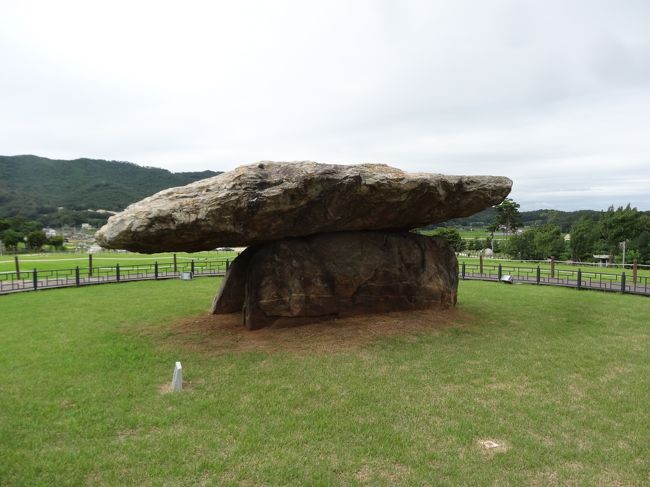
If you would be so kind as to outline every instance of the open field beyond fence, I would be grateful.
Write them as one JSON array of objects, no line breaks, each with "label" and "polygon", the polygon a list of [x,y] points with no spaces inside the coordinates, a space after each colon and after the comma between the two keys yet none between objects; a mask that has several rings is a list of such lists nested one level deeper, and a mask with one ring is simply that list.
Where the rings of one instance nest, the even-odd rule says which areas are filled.
[{"label": "open field beyond fence", "polygon": [[[186,276],[190,272],[192,277],[225,275],[236,252],[222,254],[184,254],[179,255],[165,254],[144,257],[136,254],[131,256],[95,258],[89,263],[88,256],[67,261],[53,260],[29,261],[34,264],[39,263],[43,267],[30,270],[0,272],[0,294],[65,287],[82,286],[110,283],[119,283],[143,280],[161,280]],[[507,276],[514,283],[524,283],[542,285],[552,285],[577,288],[638,294],[650,296],[650,270],[644,268],[619,270],[615,267],[607,268],[590,266],[584,267],[560,263],[509,261],[494,259],[483,260],[460,257],[459,262],[459,277],[463,279],[498,281]],[[80,262],[87,266],[67,267],[56,267],[56,264]]]},{"label": "open field beyond fence", "polygon": [[522,283],[571,287],[582,289],[621,292],[650,296],[650,272],[646,269],[625,269],[590,267],[583,268],[579,266],[561,265],[536,262],[526,262],[487,260],[482,261],[469,259],[459,261],[461,279],[470,279],[490,281],[503,281],[513,283]]},{"label": "open field beyond fence", "polygon": [[[598,263],[584,262],[555,261],[553,265],[558,270],[577,271],[579,268],[586,272],[595,272],[615,274],[619,274],[625,272],[630,275],[632,274],[633,266],[632,262],[627,262],[624,267],[620,264],[610,264],[609,266],[599,265]],[[531,261],[510,259],[490,258],[484,258],[483,261],[486,266],[496,267],[500,264],[504,267],[525,269],[539,267],[545,270],[550,270],[551,266],[550,260],[539,260]],[[480,257],[469,257],[462,254],[458,256],[459,264],[464,262],[468,265],[476,266],[480,264]],[[650,277],[650,265],[637,265],[637,271],[638,275],[644,277]]]},{"label": "open field beyond fence", "polygon": [[[99,252],[94,254],[82,253],[50,253],[18,255],[20,270],[27,272],[36,269],[37,271],[65,269],[78,267],[87,269],[90,260],[95,267],[114,267],[117,263],[122,266],[147,265],[152,264],[156,261],[162,264],[173,263],[174,253],[143,254],[127,252]],[[191,253],[180,252],[176,254],[178,263],[189,262],[193,260],[197,261],[234,259],[238,252],[222,252],[212,251]],[[15,263],[14,256],[4,254],[0,259],[0,273],[15,272]]]}]

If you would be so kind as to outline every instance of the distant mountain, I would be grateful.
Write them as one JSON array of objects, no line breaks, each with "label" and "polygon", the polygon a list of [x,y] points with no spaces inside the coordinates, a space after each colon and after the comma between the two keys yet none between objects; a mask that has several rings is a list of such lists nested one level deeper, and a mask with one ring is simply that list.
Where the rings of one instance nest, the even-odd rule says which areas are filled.
[{"label": "distant mountain", "polygon": [[[212,171],[173,173],[164,169],[139,166],[134,163],[91,159],[56,160],[30,155],[0,156],[0,218],[19,218],[38,221],[45,226],[78,225],[85,222],[100,227],[112,212],[120,211],[130,204],[166,188],[185,185],[194,181],[214,176],[221,173]],[[533,211],[521,212],[523,225],[527,226],[548,223],[558,224],[564,232],[568,232],[572,224],[579,219],[585,217],[591,220],[597,220],[602,212],[590,210],[584,210],[569,212],[543,209]],[[484,226],[493,221],[496,212],[492,207],[471,216],[448,221],[436,226]]]},{"label": "distant mountain", "polygon": [[[541,210],[525,211],[521,211],[521,222],[525,227],[546,224],[548,223],[558,225],[563,233],[569,232],[574,223],[583,218],[588,220],[597,221],[603,215],[603,211],[591,210],[565,211],[546,209],[539,209]],[[447,221],[437,226],[468,227],[476,226],[481,227],[486,226],[493,222],[497,211],[493,208],[488,208],[471,216]],[[642,211],[641,213],[646,214],[650,216],[650,211]]]},{"label": "distant mountain", "polygon": [[138,166],[134,163],[91,159],[56,160],[30,155],[15,156],[0,156],[0,218],[17,217],[40,221],[44,225],[69,225],[87,222],[99,225],[106,220],[108,214],[89,210],[119,211],[132,203],[166,188],[185,185],[191,182],[221,174],[213,171],[174,173],[164,169]]},{"label": "distant mountain", "polygon": [[[521,211],[521,221],[524,226],[530,226],[551,223],[559,225],[564,232],[568,232],[571,226],[577,221],[582,218],[586,218],[595,221],[598,219],[602,212],[594,210],[563,211],[544,209],[528,211]],[[494,208],[489,208],[469,217],[452,220],[445,222],[445,226],[486,226],[493,222],[497,213]]]}]

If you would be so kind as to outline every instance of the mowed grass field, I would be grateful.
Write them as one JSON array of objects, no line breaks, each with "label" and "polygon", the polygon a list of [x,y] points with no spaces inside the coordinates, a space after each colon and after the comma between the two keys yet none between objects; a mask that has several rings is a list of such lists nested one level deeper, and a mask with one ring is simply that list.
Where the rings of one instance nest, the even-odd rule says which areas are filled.
[{"label": "mowed grass field", "polygon": [[[461,237],[466,240],[481,239],[485,239],[491,236],[491,232],[490,232],[484,228],[478,228],[471,230],[467,229],[457,228],[458,231]],[[510,237],[510,235],[506,235],[500,232],[496,232],[494,236],[495,240],[508,240]],[[420,230],[420,234],[421,233],[425,235],[430,235],[434,233],[434,230]]]},{"label": "mowed grass field", "polygon": [[[410,328],[404,314],[382,315],[372,327],[342,320],[295,328],[246,332],[224,327],[205,315],[220,278],[204,278],[191,281],[143,282],[0,296],[0,365],[4,374],[0,396],[0,484],[4,486],[41,485],[649,485],[650,481],[650,300],[642,297],[557,288],[462,281],[457,309]],[[166,393],[175,360],[182,360],[188,389],[180,393]],[[490,439],[500,446],[486,450],[480,442]]]},{"label": "mowed grass field", "polygon": [[[78,266],[84,269],[88,268],[89,258],[87,253],[45,253],[39,254],[18,255],[21,272],[28,272],[34,269],[38,271],[69,269],[73,269]],[[173,262],[173,253],[143,254],[127,252],[99,252],[92,255],[94,268],[103,267],[113,267],[118,263],[122,266],[153,265],[156,260],[161,264]],[[191,253],[177,252],[177,263],[179,264],[193,260],[197,262],[208,260],[233,259],[237,256],[237,252],[212,251]],[[0,256],[0,272],[15,272],[14,256],[10,255]]]},{"label": "mowed grass field", "polygon": [[[88,253],[48,253],[24,255],[19,256],[20,267],[22,272],[29,272],[35,269],[42,271],[73,269],[78,266],[82,269],[87,269],[89,262]],[[100,252],[93,255],[93,268],[112,267],[119,263],[121,267],[132,266],[145,266],[152,265],[156,260],[161,264],[169,264],[173,262],[173,253],[144,254],[132,253]],[[237,258],[237,252],[212,251],[208,252],[187,253],[183,252],[177,253],[177,262],[179,266],[192,260],[196,262],[221,260]],[[535,268],[539,265],[543,269],[550,269],[550,262],[531,262],[501,259],[492,259],[484,258],[484,267],[501,265],[509,267]],[[571,270],[575,271],[579,268],[586,272],[597,272],[621,275],[622,269],[616,266],[606,267],[600,267],[596,265],[571,265],[557,262],[554,267],[559,270]],[[0,273],[15,272],[14,256],[9,255],[0,256]],[[465,262],[469,265],[479,266],[479,258],[458,255],[459,263]],[[638,269],[638,277],[650,277],[650,267],[641,265]],[[632,270],[628,265],[625,271],[630,277]]]},{"label": "mowed grass field", "polygon": [[[580,269],[585,273],[594,273],[615,274],[620,275],[624,271],[627,277],[631,278],[633,272],[631,263],[627,263],[625,269],[620,266],[602,266],[586,264],[569,264],[561,262],[555,262],[555,269],[558,270],[576,271]],[[546,261],[521,261],[508,259],[484,258],[483,262],[485,270],[489,267],[492,270],[500,264],[505,268],[536,269],[538,265],[542,270],[551,270],[550,262]],[[459,266],[464,262],[469,266],[476,267],[480,265],[480,259],[477,257],[467,257],[459,254],[458,258]],[[650,277],[650,266],[642,265],[637,267],[637,277]]]}]

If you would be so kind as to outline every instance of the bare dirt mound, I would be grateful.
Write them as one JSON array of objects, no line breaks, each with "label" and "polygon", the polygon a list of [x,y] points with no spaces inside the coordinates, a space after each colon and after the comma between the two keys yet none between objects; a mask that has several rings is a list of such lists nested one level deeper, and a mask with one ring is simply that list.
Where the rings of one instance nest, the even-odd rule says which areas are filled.
[{"label": "bare dirt mound", "polygon": [[386,337],[400,336],[410,339],[421,333],[437,333],[446,328],[467,326],[473,321],[473,317],[457,309],[447,310],[422,310],[363,315],[322,320],[299,326],[285,326],[281,323],[256,331],[250,331],[241,325],[241,313],[219,315],[203,314],[185,318],[155,332],[160,338],[164,346],[180,347],[201,353],[212,354],[259,351],[269,353],[281,351],[319,353],[333,353],[354,350]]}]

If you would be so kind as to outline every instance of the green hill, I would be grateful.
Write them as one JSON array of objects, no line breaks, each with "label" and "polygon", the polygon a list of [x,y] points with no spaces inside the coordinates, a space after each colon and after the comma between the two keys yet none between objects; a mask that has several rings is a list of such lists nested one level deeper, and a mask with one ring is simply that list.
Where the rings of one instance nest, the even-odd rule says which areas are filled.
[{"label": "green hill", "polygon": [[164,169],[139,166],[133,163],[90,159],[56,160],[30,155],[15,156],[0,156],[0,218],[16,217],[39,221],[45,225],[77,224],[84,222],[99,224],[106,220],[107,214],[88,210],[102,210],[119,211],[134,202],[166,188],[183,185],[219,174],[213,171],[174,173]]},{"label": "green hill", "polygon": [[[602,211],[592,210],[563,211],[546,209],[527,211],[521,211],[521,221],[524,226],[532,226],[550,223],[558,225],[563,232],[568,232],[574,223],[583,218],[593,221],[597,221],[603,213]],[[488,225],[493,222],[496,215],[495,208],[489,208],[468,217],[451,220],[444,223],[444,226],[477,227],[483,227]]]}]

